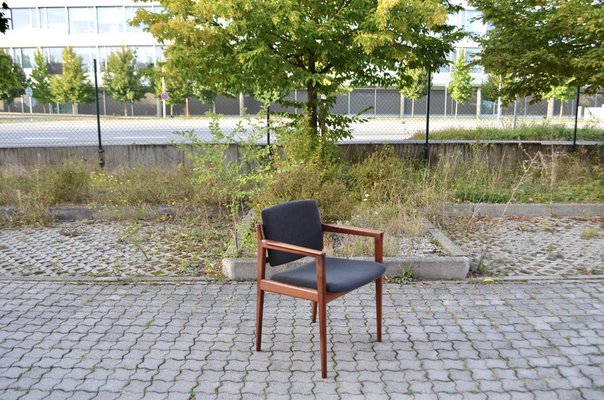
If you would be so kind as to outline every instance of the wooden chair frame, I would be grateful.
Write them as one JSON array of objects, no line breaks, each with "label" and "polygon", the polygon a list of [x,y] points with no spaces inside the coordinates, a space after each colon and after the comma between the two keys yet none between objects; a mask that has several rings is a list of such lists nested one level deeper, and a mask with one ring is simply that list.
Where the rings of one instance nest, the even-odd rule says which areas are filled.
[{"label": "wooden chair frame", "polygon": [[[257,290],[256,335],[256,351],[261,351],[262,328],[264,301],[264,293],[269,292],[281,294],[312,301],[312,313],[311,317],[312,323],[316,322],[317,306],[319,313],[320,347],[322,379],[327,377],[327,345],[326,341],[327,321],[327,303],[344,295],[349,292],[326,292],[325,258],[327,254],[322,250],[317,250],[265,239],[264,232],[261,224],[257,224],[258,249]],[[317,290],[313,289],[286,284],[266,279],[267,249],[275,250],[313,257],[316,263],[317,281]],[[383,232],[375,230],[353,227],[328,224],[321,224],[323,232],[332,232],[342,234],[373,237],[375,245],[375,261],[383,264]],[[376,305],[377,341],[382,342],[382,292],[383,276],[375,280],[376,286]]]}]

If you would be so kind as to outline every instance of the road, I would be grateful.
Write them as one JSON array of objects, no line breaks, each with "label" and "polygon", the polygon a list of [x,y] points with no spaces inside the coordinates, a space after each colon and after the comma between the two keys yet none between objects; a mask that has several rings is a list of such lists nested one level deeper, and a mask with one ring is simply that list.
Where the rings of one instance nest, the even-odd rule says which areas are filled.
[{"label": "road", "polygon": [[[97,123],[94,117],[85,116],[73,117],[59,116],[59,120],[49,115],[36,115],[26,118],[22,114],[0,115],[0,147],[33,147],[98,145]],[[159,144],[179,143],[185,141],[184,137],[174,133],[193,130],[201,140],[211,140],[209,118],[170,118],[166,119],[150,118],[111,118],[101,118],[102,145]],[[353,138],[345,142],[378,142],[404,140],[410,138],[414,133],[424,131],[426,123],[424,118],[372,118],[366,122],[352,124]],[[503,121],[489,120],[437,118],[432,117],[430,121],[430,130],[435,131],[453,127],[471,129],[479,126],[512,126],[509,120]],[[265,126],[265,120],[253,119],[248,121],[235,117],[222,117],[220,121],[220,126],[224,134],[229,134],[240,124],[238,136],[242,137]],[[262,136],[262,143],[267,140]]]}]

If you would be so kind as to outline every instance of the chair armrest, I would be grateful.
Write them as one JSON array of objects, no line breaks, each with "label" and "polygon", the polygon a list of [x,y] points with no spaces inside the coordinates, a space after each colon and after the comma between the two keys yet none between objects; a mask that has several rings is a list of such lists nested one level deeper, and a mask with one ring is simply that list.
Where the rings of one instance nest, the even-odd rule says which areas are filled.
[{"label": "chair armrest", "polygon": [[268,240],[261,240],[261,247],[268,249],[287,252],[306,256],[315,257],[322,257],[326,254],[324,251],[307,248],[286,243]]},{"label": "chair armrest", "polygon": [[322,224],[323,231],[338,233],[349,234],[361,236],[367,236],[377,238],[383,237],[384,233],[381,231],[370,229],[339,225],[329,224]]}]

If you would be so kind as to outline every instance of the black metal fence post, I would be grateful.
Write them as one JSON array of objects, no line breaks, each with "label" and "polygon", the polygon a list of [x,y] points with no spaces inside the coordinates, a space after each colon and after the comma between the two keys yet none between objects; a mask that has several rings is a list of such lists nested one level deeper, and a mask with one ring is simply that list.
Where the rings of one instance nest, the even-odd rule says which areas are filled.
[{"label": "black metal fence post", "polygon": [[427,95],[426,118],[426,130],[425,134],[424,153],[424,159],[429,161],[429,125],[430,111],[431,77],[431,72],[428,68],[427,91]]},{"label": "black metal fence post", "polygon": [[580,92],[580,86],[577,86],[576,98],[575,105],[575,119],[574,123],[573,142],[573,150],[576,150],[577,133],[578,123],[578,112],[579,108]]},{"label": "black metal fence post", "polygon": [[271,104],[267,105],[267,117],[266,121],[267,133],[267,144],[269,147],[271,143],[270,142],[270,105]]},{"label": "black metal fence post", "polygon": [[96,109],[97,125],[98,143],[99,165],[103,169],[105,165],[104,150],[102,146],[101,133],[100,117],[99,100],[99,93],[97,71],[97,60],[95,59],[93,60],[94,70],[95,94]]}]

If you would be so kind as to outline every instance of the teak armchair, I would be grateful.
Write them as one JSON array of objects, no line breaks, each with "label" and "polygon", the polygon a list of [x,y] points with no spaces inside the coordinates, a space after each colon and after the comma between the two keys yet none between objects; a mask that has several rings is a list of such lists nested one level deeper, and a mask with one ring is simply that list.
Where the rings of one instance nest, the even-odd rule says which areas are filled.
[{"label": "teak armchair", "polygon": [[[381,342],[382,310],[382,282],[385,269],[383,262],[383,232],[374,230],[327,224],[322,223],[317,205],[314,200],[300,200],[273,206],[262,211],[262,224],[257,225],[258,249],[256,339],[256,350],[261,351],[262,325],[265,292],[272,292],[312,301],[312,323],[316,322],[317,306],[319,314],[321,369],[323,378],[327,377],[327,346],[326,342],[327,320],[327,303],[342,296],[351,291],[372,282],[376,282],[377,341]],[[375,261],[366,261],[327,257],[323,247],[323,232],[331,232],[373,237],[375,242]],[[315,258],[312,262],[274,274],[270,279],[266,279],[266,266],[267,262],[272,266],[282,265],[305,256]]]}]

